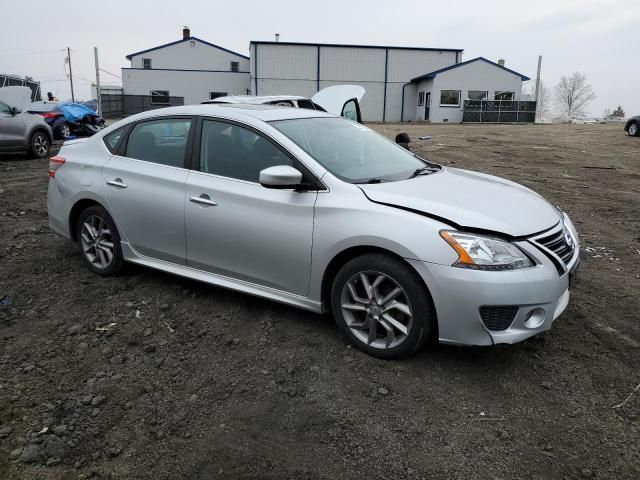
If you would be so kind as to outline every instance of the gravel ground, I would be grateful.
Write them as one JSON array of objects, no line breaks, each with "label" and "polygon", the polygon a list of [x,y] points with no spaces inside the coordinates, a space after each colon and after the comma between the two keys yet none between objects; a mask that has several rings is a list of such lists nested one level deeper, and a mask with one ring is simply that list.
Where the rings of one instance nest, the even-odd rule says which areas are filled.
[{"label": "gravel ground", "polygon": [[[48,230],[46,211],[47,162],[0,155],[0,479],[194,479],[245,478],[280,479],[351,478],[632,479],[640,477],[640,388],[621,405],[640,382],[640,139],[626,137],[619,126],[556,126],[373,125],[389,137],[408,130],[415,150],[441,163],[496,174],[527,185],[563,207],[572,216],[588,250],[570,306],[551,331],[517,345],[488,348],[462,348],[433,345],[405,361],[379,361],[351,348],[337,332],[333,319],[133,266],[120,277],[104,279],[88,272],[73,245]],[[424,134],[434,135],[432,141],[417,141]]]}]

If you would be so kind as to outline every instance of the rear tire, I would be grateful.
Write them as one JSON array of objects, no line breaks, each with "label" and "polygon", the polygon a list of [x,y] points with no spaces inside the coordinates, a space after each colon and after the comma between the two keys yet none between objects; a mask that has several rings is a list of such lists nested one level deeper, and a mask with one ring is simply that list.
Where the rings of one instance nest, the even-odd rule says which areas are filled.
[{"label": "rear tire", "polygon": [[43,131],[39,130],[32,134],[29,145],[31,155],[37,158],[42,158],[46,157],[49,151],[50,143],[49,138]]},{"label": "rear tire", "polygon": [[331,291],[331,304],[333,316],[339,327],[356,347],[374,357],[385,359],[394,359],[408,356],[419,350],[432,335],[435,319],[432,301],[429,293],[417,273],[402,260],[386,254],[372,253],[354,258],[345,264],[335,277]]},{"label": "rear tire", "polygon": [[115,223],[107,211],[101,206],[95,205],[86,209],[80,214],[76,227],[76,235],[80,252],[90,270],[104,276],[116,275],[122,270],[124,263],[119,235]]},{"label": "rear tire", "polygon": [[629,127],[628,134],[631,136],[640,136],[640,127],[638,123],[639,122],[633,122]]}]

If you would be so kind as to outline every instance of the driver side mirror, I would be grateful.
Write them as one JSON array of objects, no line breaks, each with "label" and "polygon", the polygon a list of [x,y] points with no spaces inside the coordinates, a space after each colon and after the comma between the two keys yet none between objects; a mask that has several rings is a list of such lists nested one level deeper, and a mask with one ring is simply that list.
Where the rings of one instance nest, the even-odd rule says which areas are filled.
[{"label": "driver side mirror", "polygon": [[18,108],[14,107],[9,107],[9,111],[12,116],[14,116],[20,113],[20,110]]},{"label": "driver side mirror", "polygon": [[301,184],[302,178],[302,173],[298,170],[290,166],[284,165],[280,165],[267,168],[261,171],[259,175],[259,182],[264,188],[279,189],[292,189],[296,188]]}]

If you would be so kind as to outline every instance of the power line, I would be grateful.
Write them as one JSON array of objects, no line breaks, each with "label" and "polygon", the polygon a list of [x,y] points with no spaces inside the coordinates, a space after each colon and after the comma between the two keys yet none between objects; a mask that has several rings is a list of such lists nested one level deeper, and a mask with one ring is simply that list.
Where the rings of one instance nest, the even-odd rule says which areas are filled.
[{"label": "power line", "polygon": [[102,68],[98,69],[102,72],[110,75],[121,80],[122,80],[122,77],[119,76],[103,69]]},{"label": "power line", "polygon": [[10,51],[12,52],[6,51],[4,52],[0,51],[0,56],[29,55],[44,54],[55,53],[64,52],[64,48],[59,50],[50,50],[34,51],[20,52]]}]

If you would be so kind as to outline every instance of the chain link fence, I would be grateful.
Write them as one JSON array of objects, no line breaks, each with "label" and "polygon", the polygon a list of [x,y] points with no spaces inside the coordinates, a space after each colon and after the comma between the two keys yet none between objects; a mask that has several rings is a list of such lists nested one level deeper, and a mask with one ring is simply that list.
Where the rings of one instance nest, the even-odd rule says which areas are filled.
[{"label": "chain link fence", "polygon": [[158,96],[144,95],[105,94],[101,94],[102,115],[105,117],[123,117],[146,111],[173,106],[179,106],[184,105],[184,97],[165,96],[160,98]]},{"label": "chain link fence", "polygon": [[536,101],[496,100],[465,100],[463,106],[463,123],[532,123],[535,121],[536,109]]}]

